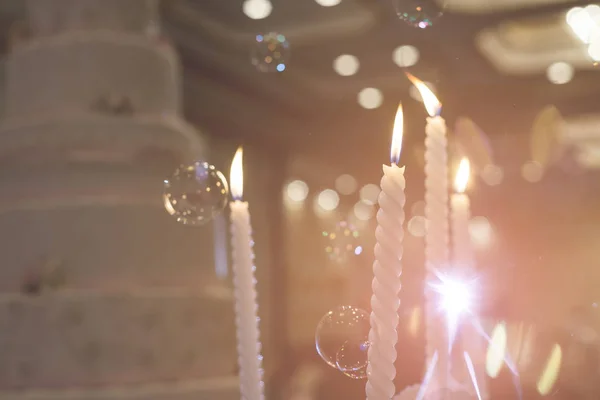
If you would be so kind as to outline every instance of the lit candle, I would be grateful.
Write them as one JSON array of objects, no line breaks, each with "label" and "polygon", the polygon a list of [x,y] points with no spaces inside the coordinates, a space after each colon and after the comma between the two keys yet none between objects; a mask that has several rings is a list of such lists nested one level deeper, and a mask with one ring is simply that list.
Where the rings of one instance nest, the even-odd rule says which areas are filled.
[{"label": "lit candle", "polygon": [[470,164],[468,158],[463,158],[460,163],[457,172],[454,183],[455,192],[451,197],[452,242],[453,246],[453,267],[458,270],[463,272],[472,273],[474,266],[474,262],[468,227],[470,216],[470,200],[468,196],[465,192],[468,184],[470,172]]},{"label": "lit candle", "polygon": [[[427,120],[425,146],[425,215],[428,225],[425,238],[426,278],[427,283],[436,280],[436,272],[444,269],[449,262],[448,191],[448,177],[446,123],[440,115],[442,105],[434,94],[422,81],[407,73],[408,77],[418,90],[421,95],[427,111],[430,116]],[[436,312],[437,305],[434,296],[436,295],[430,291],[425,291],[426,301],[425,307],[426,313],[426,365],[430,364],[437,350],[438,357],[433,378],[438,388],[447,388],[449,370],[448,337],[443,319]]]},{"label": "lit candle", "polygon": [[398,309],[400,304],[399,295],[401,286],[400,277],[402,269],[401,261],[403,252],[403,231],[405,196],[405,186],[404,167],[398,167],[402,144],[403,128],[403,107],[399,105],[395,120],[391,148],[391,166],[383,165],[383,176],[381,180],[381,191],[378,199],[379,209],[377,216],[375,259],[373,266],[374,277],[372,282],[371,315],[370,345],[368,355],[368,361],[366,393],[368,400],[390,400],[395,394],[394,380],[396,373],[394,364],[397,356],[395,347],[398,339],[397,328],[399,322]]},{"label": "lit candle", "polygon": [[[459,165],[454,182],[454,192],[451,197],[451,218],[453,253],[453,266],[458,275],[471,279],[475,269],[475,261],[468,227],[470,218],[470,199],[465,192],[470,178],[470,163],[467,158],[463,158]],[[461,342],[466,354],[470,354],[472,372],[475,376],[478,383],[477,392],[471,393],[475,396],[481,399],[489,399],[485,370],[486,342],[473,325],[466,321],[462,325]],[[459,378],[465,386],[476,390],[468,383],[472,380],[468,373],[468,364],[463,370],[463,375]]]},{"label": "lit candle", "polygon": [[240,146],[233,159],[230,174],[230,181],[231,193],[234,201],[230,202],[231,218],[233,273],[237,337],[237,343],[241,399],[246,400],[264,400],[264,391],[261,348],[259,329],[258,309],[254,273],[255,268],[251,225],[247,202],[241,201],[243,192],[243,152]]}]

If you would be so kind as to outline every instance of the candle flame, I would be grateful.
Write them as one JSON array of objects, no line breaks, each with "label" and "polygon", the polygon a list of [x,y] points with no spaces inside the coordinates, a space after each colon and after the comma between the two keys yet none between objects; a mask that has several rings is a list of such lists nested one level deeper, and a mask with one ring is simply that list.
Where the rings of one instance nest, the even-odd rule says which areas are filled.
[{"label": "candle flame", "polygon": [[391,148],[390,159],[392,163],[397,164],[399,161],[402,148],[402,144],[404,128],[404,121],[402,103],[400,103],[398,107],[394,122],[392,139]]},{"label": "candle flame", "polygon": [[428,114],[432,117],[438,116],[441,112],[442,105],[435,95],[431,90],[425,83],[414,76],[410,73],[406,72],[408,78],[418,90],[420,93],[426,108]]},{"label": "candle flame", "polygon": [[237,150],[234,157],[232,161],[230,172],[230,184],[232,197],[236,200],[240,200],[243,195],[243,148],[240,146]]},{"label": "candle flame", "polygon": [[470,164],[469,160],[465,157],[466,158],[462,158],[457,171],[454,183],[454,187],[457,193],[464,193],[468,184],[470,173]]}]

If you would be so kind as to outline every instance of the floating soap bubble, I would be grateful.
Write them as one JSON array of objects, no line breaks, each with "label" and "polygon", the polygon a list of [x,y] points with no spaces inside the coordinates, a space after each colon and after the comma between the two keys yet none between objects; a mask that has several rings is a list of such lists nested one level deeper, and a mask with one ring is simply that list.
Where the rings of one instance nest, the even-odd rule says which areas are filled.
[{"label": "floating soap bubble", "polygon": [[253,65],[261,72],[283,72],[287,67],[287,63],[289,59],[290,51],[290,47],[286,37],[282,34],[274,32],[271,32],[266,34],[260,34],[256,35],[251,60]]},{"label": "floating soap bubble", "polygon": [[343,263],[356,256],[362,253],[363,249],[359,242],[360,235],[358,231],[353,225],[346,221],[340,221],[332,231],[323,231],[322,235],[326,242],[325,246],[325,250],[329,258],[334,262]]},{"label": "floating soap bubble", "polygon": [[[433,26],[442,15],[443,13],[443,2],[438,2],[434,0],[393,0],[397,15],[402,21],[415,28],[425,29]],[[442,3],[442,7],[438,4]]]},{"label": "floating soap bubble", "polygon": [[353,375],[360,376],[362,368],[366,368],[368,344],[368,337],[370,328],[369,315],[365,310],[351,306],[340,306],[324,315],[317,326],[315,337],[317,352],[326,363],[332,367],[340,370],[349,376]]},{"label": "floating soap bubble", "polygon": [[336,367],[345,375],[353,379],[364,379],[368,376],[366,372],[368,361],[369,341],[357,342],[353,340],[348,340],[341,346],[336,355]]},{"label": "floating soap bubble", "polygon": [[223,174],[212,165],[205,162],[198,161],[191,165],[178,167],[170,179],[164,181],[163,203],[168,213],[176,218],[178,222],[188,225],[203,225],[219,214],[227,206],[229,189],[227,182]]}]

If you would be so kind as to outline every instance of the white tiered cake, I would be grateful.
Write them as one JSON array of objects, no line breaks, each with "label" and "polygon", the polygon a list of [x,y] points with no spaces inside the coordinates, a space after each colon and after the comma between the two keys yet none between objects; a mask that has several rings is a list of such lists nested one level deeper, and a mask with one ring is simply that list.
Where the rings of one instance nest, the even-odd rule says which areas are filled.
[{"label": "white tiered cake", "polygon": [[[235,346],[231,296],[227,289],[212,281],[212,231],[192,229],[177,225],[161,208],[162,181],[179,163],[199,157],[204,147],[200,136],[180,116],[180,79],[176,53],[156,32],[156,2],[149,0],[28,0],[30,38],[13,50],[7,62],[5,114],[0,124],[0,221],[2,265],[0,272],[0,399],[74,399],[81,400],[142,399],[146,400],[231,399],[239,397],[235,376]],[[61,279],[43,280],[58,271]]]}]

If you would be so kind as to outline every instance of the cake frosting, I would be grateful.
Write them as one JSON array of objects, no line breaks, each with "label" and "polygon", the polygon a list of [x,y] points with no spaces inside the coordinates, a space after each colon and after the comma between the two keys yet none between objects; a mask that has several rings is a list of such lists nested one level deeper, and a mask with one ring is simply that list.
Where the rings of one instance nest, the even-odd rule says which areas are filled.
[{"label": "cake frosting", "polygon": [[218,400],[238,398],[232,296],[226,285],[214,279],[212,229],[191,229],[178,225],[161,207],[162,182],[178,165],[201,157],[206,150],[204,138],[182,118],[180,69],[174,48],[157,31],[157,1],[146,0],[28,0],[27,7],[28,38],[13,47],[5,65],[6,82],[0,126],[0,226],[3,261],[0,280],[0,399],[110,400],[115,399],[180,400],[203,398]]}]

